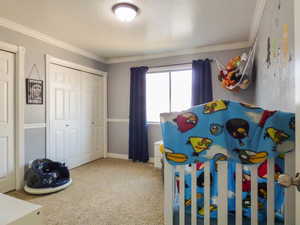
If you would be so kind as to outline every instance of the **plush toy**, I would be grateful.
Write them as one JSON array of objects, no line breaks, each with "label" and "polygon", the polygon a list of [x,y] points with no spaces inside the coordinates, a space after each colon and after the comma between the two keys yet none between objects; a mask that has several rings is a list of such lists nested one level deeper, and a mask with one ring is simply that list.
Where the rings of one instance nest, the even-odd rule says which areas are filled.
[{"label": "plush toy", "polygon": [[222,87],[232,91],[238,91],[241,89],[245,89],[249,87],[250,82],[247,76],[245,74],[243,77],[243,71],[246,65],[248,57],[246,53],[245,53],[241,55],[243,56],[238,56],[231,59],[228,63],[224,69],[220,70],[218,77],[219,81],[222,83]]}]

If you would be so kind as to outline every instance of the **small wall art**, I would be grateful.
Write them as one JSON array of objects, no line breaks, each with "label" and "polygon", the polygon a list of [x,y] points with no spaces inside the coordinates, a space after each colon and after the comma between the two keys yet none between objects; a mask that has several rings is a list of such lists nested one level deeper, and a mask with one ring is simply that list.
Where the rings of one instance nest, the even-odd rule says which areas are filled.
[{"label": "small wall art", "polygon": [[27,78],[26,81],[26,104],[43,104],[43,81],[41,80],[39,80]]}]

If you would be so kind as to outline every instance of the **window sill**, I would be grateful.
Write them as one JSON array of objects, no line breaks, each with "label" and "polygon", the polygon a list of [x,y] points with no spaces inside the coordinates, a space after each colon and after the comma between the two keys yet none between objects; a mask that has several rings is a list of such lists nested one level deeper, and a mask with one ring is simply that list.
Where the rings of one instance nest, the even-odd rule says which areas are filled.
[{"label": "window sill", "polygon": [[147,122],[147,125],[154,126],[160,126],[160,122]]}]

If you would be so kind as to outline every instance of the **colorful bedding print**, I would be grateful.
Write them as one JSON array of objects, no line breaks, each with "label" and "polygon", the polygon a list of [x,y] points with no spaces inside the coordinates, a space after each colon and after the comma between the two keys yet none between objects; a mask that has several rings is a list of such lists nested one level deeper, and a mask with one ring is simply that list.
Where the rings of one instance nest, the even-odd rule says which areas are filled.
[{"label": "colorful bedding print", "polygon": [[293,150],[295,145],[295,114],[278,111],[270,111],[248,104],[222,100],[218,100],[202,105],[193,107],[186,111],[178,113],[161,113],[161,123],[162,133],[165,150],[165,156],[168,162],[172,165],[185,165],[193,163],[202,162],[213,159],[218,160],[230,160],[246,164],[257,164],[262,163],[268,158],[274,158],[283,153],[287,153]]},{"label": "colorful bedding print", "polygon": [[[258,219],[263,225],[267,218],[267,160],[258,166],[258,174]],[[275,159],[275,207],[274,205],[276,220],[283,222],[284,218],[284,189],[277,181],[279,174],[284,173],[284,155],[281,155]],[[217,208],[218,185],[218,168],[217,159],[212,159],[210,162],[210,175],[211,183],[210,187],[211,191],[210,206],[210,218],[217,218],[218,206]],[[250,169],[248,165],[243,165],[242,197],[243,216],[251,218],[251,180]],[[196,173],[197,179],[197,212],[199,218],[204,218],[204,163],[200,162],[196,164],[197,171]],[[234,215],[235,211],[235,176],[236,162],[229,159],[228,164],[228,213]],[[185,165],[185,204],[187,213],[191,213],[191,170],[192,170],[190,165]],[[179,193],[179,180],[177,180],[177,190]],[[180,174],[176,173],[176,177]]]},{"label": "colorful bedding print", "polygon": [[250,166],[254,164],[258,164],[258,217],[261,222],[266,220],[267,200],[267,158],[275,158],[275,214],[277,219],[283,220],[284,191],[277,181],[279,174],[284,172],[284,158],[285,154],[294,150],[295,134],[295,115],[292,113],[288,113],[277,111],[270,111],[248,104],[222,100],[219,100],[205,104],[193,107],[186,111],[178,113],[163,113],[161,116],[161,124],[163,137],[165,158],[172,165],[185,165],[186,170],[185,181],[185,202],[188,213],[191,208],[191,182],[190,165],[196,162],[197,172],[197,195],[198,217],[204,217],[204,162],[210,160],[211,186],[211,196],[210,217],[217,218],[218,172],[218,161],[228,160],[228,209],[229,213],[235,213],[235,175],[236,163],[243,163],[243,182],[242,187],[243,211],[243,215],[250,218],[251,216],[251,183]]}]

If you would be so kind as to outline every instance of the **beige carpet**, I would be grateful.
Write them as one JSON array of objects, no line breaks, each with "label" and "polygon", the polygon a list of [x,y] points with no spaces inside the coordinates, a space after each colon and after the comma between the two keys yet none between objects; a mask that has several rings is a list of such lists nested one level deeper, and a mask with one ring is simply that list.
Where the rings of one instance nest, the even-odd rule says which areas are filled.
[{"label": "beige carpet", "polygon": [[108,159],[101,159],[72,170],[71,174],[74,183],[67,189],[58,193],[44,196],[34,196],[28,195],[22,192],[13,192],[9,195],[44,206],[44,213],[47,225],[158,225],[163,224],[163,186],[159,170],[155,169],[152,164],[135,163],[126,160]]}]

